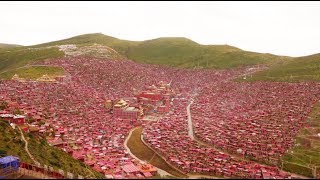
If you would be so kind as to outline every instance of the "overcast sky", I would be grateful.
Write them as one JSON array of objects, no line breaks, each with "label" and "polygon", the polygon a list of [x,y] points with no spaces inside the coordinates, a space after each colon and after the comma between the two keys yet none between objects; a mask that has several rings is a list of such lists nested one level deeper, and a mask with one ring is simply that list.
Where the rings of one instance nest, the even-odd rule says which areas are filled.
[{"label": "overcast sky", "polygon": [[32,45],[66,38],[87,33],[101,33],[122,39],[133,40],[144,40],[162,37],[186,37],[201,44],[228,44],[245,50],[291,56],[301,56],[320,53],[320,2],[195,2],[150,2],[146,1],[140,2],[18,2],[10,2],[0,1],[0,43],[6,43],[26,45]]}]

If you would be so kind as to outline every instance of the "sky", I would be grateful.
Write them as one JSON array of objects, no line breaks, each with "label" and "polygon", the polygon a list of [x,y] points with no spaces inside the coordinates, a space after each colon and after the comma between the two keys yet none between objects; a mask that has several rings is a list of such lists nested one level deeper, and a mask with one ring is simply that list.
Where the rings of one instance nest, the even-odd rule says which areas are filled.
[{"label": "sky", "polygon": [[0,1],[0,43],[27,45],[33,45],[58,40],[89,33],[101,33],[121,39],[140,41],[162,37],[185,37],[201,44],[228,44],[244,50],[265,53],[290,56],[303,56],[320,53],[320,2],[277,2],[273,1],[269,2],[220,2],[192,1],[194,2],[150,1],[122,2],[111,1],[99,2],[101,1],[73,2],[69,1],[19,2]]}]

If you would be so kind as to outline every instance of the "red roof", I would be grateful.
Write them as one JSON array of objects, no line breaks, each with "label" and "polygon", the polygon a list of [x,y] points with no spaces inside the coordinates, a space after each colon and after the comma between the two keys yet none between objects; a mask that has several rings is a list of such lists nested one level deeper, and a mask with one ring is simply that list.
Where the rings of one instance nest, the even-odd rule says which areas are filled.
[{"label": "red roof", "polygon": [[128,164],[123,166],[123,170],[127,173],[138,172],[139,170],[139,168],[133,164]]},{"label": "red roof", "polygon": [[143,175],[146,177],[151,177],[153,175],[149,172],[143,172]]}]

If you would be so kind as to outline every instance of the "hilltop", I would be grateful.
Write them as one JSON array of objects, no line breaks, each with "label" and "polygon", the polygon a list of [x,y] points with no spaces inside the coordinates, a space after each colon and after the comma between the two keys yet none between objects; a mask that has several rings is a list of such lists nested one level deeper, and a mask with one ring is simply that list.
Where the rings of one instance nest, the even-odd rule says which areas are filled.
[{"label": "hilltop", "polygon": [[56,47],[48,48],[41,48],[41,49],[22,47],[14,47],[16,48],[12,48],[8,49],[9,48],[0,49],[0,73],[2,73],[6,71],[18,68],[24,66],[28,64],[31,64],[40,60],[46,59],[49,58],[54,58],[63,57],[64,53],[57,48]]},{"label": "hilltop", "polygon": [[232,68],[241,66],[273,63],[281,58],[282,59],[290,59],[290,57],[283,57],[265,53],[260,53],[245,51],[235,47],[227,45],[201,45],[189,39],[181,37],[165,37],[142,41],[132,41],[124,40],[98,33],[86,34],[65,39],[32,46],[17,47],[8,49],[9,48],[0,49],[0,72],[10,69],[16,68],[42,59],[63,57],[66,53],[59,50],[59,46],[74,45],[78,48],[91,48],[91,52],[84,55],[88,56],[92,56],[92,54],[96,54],[96,52],[92,53],[92,47],[98,49],[104,46],[104,49],[108,48],[116,55],[111,55],[111,59],[127,58],[140,63],[144,63],[157,64],[177,67],[194,68],[214,68],[219,69]]},{"label": "hilltop", "polygon": [[235,47],[227,45],[201,45],[189,39],[181,37],[164,37],[143,41],[132,41],[124,40],[98,33],[92,34],[85,34],[62,40],[33,46],[31,47],[45,47],[66,44],[75,44],[79,46],[87,46],[95,43],[107,46],[112,48],[124,56],[137,62],[143,63],[158,64],[178,67],[195,68],[193,67],[215,68],[219,69],[230,68],[247,65],[250,65],[271,63],[280,58],[290,58],[288,57],[283,57],[265,53],[260,53],[245,51]]},{"label": "hilltop", "polygon": [[0,50],[0,73],[8,71],[13,71],[17,68],[32,64],[45,59],[56,58],[67,56],[82,56],[103,58],[110,59],[130,59],[136,62],[186,68],[203,68],[226,69],[252,65],[264,65],[270,67],[265,71],[258,72],[251,77],[247,77],[246,81],[287,81],[320,80],[318,64],[320,55],[316,54],[311,56],[297,57],[279,56],[267,53],[261,53],[246,51],[233,46],[225,45],[202,45],[189,39],[182,37],[164,37],[142,41],[134,41],[124,40],[98,33],[93,33],[76,36],[61,40],[30,46],[4,45]]},{"label": "hilltop", "polygon": [[313,55],[308,56],[293,58],[292,59],[285,61],[280,61],[277,63],[273,65],[268,69],[267,70],[255,73],[252,77],[247,77],[246,81],[277,81],[288,82],[311,81],[320,81],[320,54],[315,54]]},{"label": "hilltop", "polygon": [[11,48],[16,47],[20,47],[23,45],[10,44],[0,43],[0,48]]}]

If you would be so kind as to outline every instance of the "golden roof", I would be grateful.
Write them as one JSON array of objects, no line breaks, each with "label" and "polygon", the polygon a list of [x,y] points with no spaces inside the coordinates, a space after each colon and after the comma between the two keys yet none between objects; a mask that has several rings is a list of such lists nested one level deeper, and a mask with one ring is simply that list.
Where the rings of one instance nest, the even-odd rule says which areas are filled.
[{"label": "golden roof", "polygon": [[127,104],[127,102],[122,99],[120,101],[119,100],[117,104]]}]

